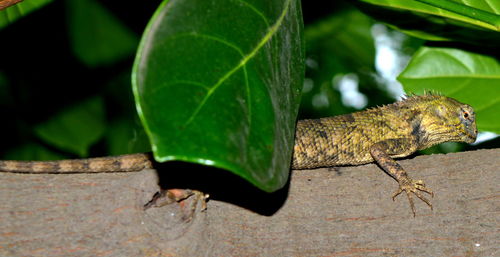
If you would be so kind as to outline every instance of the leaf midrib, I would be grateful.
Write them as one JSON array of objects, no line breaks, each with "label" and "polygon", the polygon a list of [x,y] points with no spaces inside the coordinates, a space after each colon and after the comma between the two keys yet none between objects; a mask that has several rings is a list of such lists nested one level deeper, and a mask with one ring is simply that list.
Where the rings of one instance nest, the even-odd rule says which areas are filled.
[{"label": "leaf midrib", "polygon": [[283,20],[289,9],[290,4],[292,0],[286,0],[285,4],[284,9],[275,23],[270,27],[268,31],[250,53],[243,57],[239,64],[229,71],[216,82],[210,89],[207,93],[204,98],[193,113],[186,121],[183,126],[185,128],[190,125],[204,106],[206,102],[211,96],[223,83],[225,81],[241,68],[245,66],[248,61],[254,57],[257,53],[269,40],[276,32],[282,23]]}]

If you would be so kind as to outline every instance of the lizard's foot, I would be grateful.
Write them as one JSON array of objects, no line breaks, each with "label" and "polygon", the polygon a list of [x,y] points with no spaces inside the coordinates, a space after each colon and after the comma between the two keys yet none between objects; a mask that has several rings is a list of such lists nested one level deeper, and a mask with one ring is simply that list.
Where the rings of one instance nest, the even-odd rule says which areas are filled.
[{"label": "lizard's foot", "polygon": [[426,187],[425,188],[425,183],[421,180],[412,180],[411,178],[403,177],[399,182],[399,189],[392,195],[393,201],[401,193],[404,191],[406,194],[410,203],[411,208],[415,218],[416,212],[413,199],[411,194],[414,194],[431,208],[431,210],[433,209],[432,205],[429,200],[424,197],[420,191],[430,194],[432,198],[434,195],[432,191]]},{"label": "lizard's foot", "polygon": [[195,197],[191,203],[189,210],[189,214],[183,220],[191,220],[195,212],[197,204],[201,200],[202,207],[201,211],[205,211],[207,207],[206,204],[206,200],[208,199],[209,195],[196,190],[184,189],[174,189],[164,190],[162,189],[161,191],[156,193],[153,197],[148,203],[144,205],[144,210],[148,209],[152,207],[161,207],[169,204],[176,203],[180,203],[182,208],[184,205],[184,200],[185,200],[191,197]]}]

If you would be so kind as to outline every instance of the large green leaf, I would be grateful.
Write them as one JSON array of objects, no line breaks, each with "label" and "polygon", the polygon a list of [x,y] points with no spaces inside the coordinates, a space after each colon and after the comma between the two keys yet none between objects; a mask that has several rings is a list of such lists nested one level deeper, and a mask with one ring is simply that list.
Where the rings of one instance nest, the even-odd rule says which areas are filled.
[{"label": "large green leaf", "polygon": [[407,67],[400,75],[397,79],[404,85],[405,91],[410,92],[421,93],[425,90],[429,89],[443,94],[473,106],[477,115],[477,123],[479,131],[489,131],[500,133],[500,121],[499,117],[500,103],[500,64],[498,60],[492,57],[471,52],[455,49],[428,47],[422,47],[413,57]]},{"label": "large green leaf", "polygon": [[0,29],[2,28],[37,9],[53,1],[54,0],[27,0],[15,4],[3,10],[0,10]]},{"label": "large green leaf", "polygon": [[172,0],[163,2],[154,15],[143,36],[133,70],[133,85],[138,111],[152,144],[153,151],[158,161],[181,160],[224,168],[244,178],[263,190],[273,191],[282,187],[287,180],[293,144],[295,123],[304,73],[304,57],[300,0],[255,0],[251,1],[233,0]]},{"label": "large green leaf", "polygon": [[357,0],[362,10],[378,19],[387,23],[411,35],[419,37],[428,40],[456,40],[485,45],[497,46],[500,41],[500,0],[419,0],[415,1],[401,0]]}]

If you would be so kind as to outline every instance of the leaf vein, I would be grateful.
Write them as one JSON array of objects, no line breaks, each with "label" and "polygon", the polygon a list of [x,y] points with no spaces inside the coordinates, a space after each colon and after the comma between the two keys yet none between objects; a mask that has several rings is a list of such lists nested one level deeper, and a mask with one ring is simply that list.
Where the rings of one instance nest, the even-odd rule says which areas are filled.
[{"label": "leaf vein", "polygon": [[250,59],[254,57],[257,53],[270,39],[276,32],[280,26],[288,10],[292,0],[287,0],[285,4],[285,8],[281,14],[276,22],[269,28],[267,33],[264,36],[258,43],[256,47],[240,61],[239,64],[229,71],[223,76],[213,85],[204,98],[193,113],[187,120],[182,127],[187,127],[195,118],[201,110],[207,101],[210,97],[223,83],[225,81],[237,71],[245,65]]},{"label": "leaf vein", "polygon": [[267,28],[268,27],[270,26],[270,25],[267,19],[261,11],[256,8],[256,7],[245,1],[241,0],[236,0],[242,3],[248,7],[252,10],[258,15],[260,16],[265,23]]}]

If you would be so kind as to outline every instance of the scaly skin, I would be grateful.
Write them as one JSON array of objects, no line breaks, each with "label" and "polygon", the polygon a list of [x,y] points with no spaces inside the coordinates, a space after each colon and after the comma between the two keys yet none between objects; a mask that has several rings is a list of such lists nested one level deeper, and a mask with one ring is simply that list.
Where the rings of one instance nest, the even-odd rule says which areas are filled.
[{"label": "scaly skin", "polygon": [[292,169],[306,169],[331,166],[364,164],[375,161],[390,175],[399,182],[399,188],[393,195],[393,199],[404,191],[408,197],[414,216],[416,212],[412,197],[413,193],[432,208],[431,202],[421,195],[421,191],[433,195],[432,191],[425,187],[424,181],[411,179],[402,167],[395,162],[393,158],[408,156],[418,150],[424,149],[440,143],[452,141],[471,143],[475,141],[477,134],[474,111],[469,105],[463,104],[451,98],[443,96],[426,94],[422,96],[412,96],[402,101],[392,104],[350,114],[312,120],[299,120],[297,126],[292,165]]},{"label": "scaly skin", "polygon": [[152,156],[147,153],[139,153],[135,154],[131,154],[114,156],[83,159],[74,159],[51,161],[14,161],[8,160],[0,161],[0,172],[23,173],[27,173],[34,174],[38,173],[42,174],[79,173],[92,173],[115,172],[130,172],[153,168]]},{"label": "scaly skin", "polygon": [[[451,141],[471,143],[475,141],[477,133],[474,110],[470,106],[444,96],[426,94],[422,96],[412,96],[400,102],[355,113],[319,119],[297,121],[296,135],[292,165],[292,169],[305,169],[343,165],[357,165],[375,161],[390,175],[399,182],[399,188],[393,195],[393,199],[404,191],[409,199],[412,210],[415,216],[415,209],[412,197],[412,193],[432,207],[430,203],[420,192],[432,193],[421,180],[414,180],[409,177],[403,168],[396,163],[393,158],[408,156],[418,150],[424,149],[436,144]],[[0,171],[22,173],[83,173],[106,172],[124,172],[139,171],[146,168],[152,168],[153,162],[150,154],[133,154],[128,155],[72,160],[30,162],[20,161],[0,161]],[[163,205],[158,201],[149,202],[146,207]],[[184,195],[180,194],[174,200],[185,199],[189,194]],[[161,194],[169,196],[168,192]]]}]

